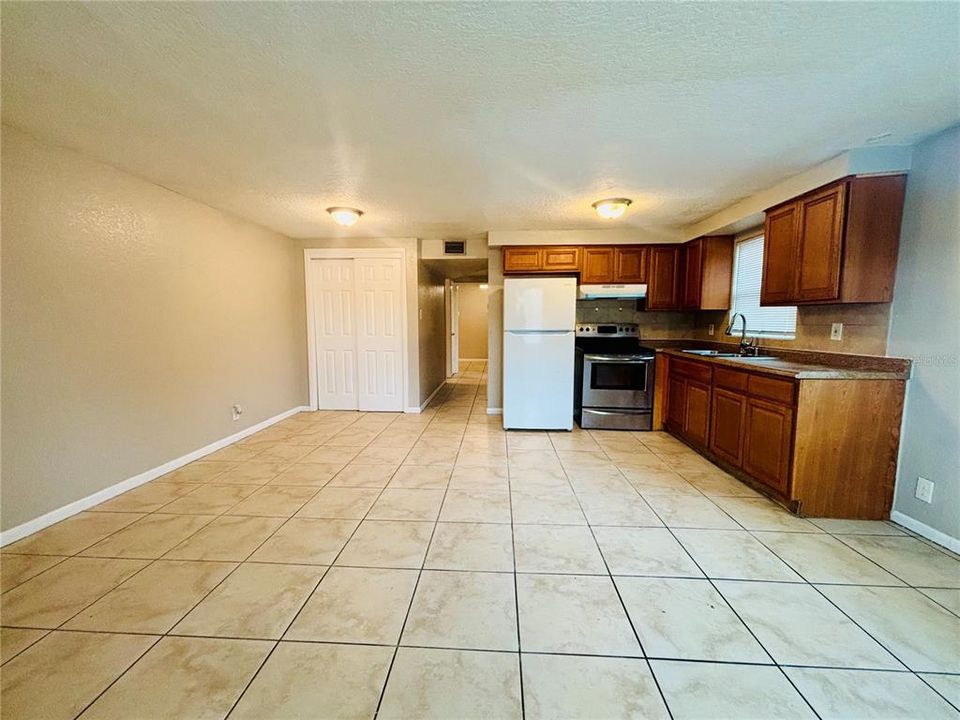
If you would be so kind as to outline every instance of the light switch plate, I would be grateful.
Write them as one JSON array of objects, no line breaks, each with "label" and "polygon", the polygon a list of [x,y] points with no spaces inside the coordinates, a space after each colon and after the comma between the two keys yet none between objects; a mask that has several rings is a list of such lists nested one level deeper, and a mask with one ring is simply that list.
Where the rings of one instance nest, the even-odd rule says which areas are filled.
[{"label": "light switch plate", "polygon": [[712,337],[715,333],[715,324],[711,323],[708,327],[708,334]]},{"label": "light switch plate", "polygon": [[921,476],[918,475],[915,493],[915,497],[920,500],[927,503],[931,503],[934,489],[934,483],[931,481]]},{"label": "light switch plate", "polygon": [[843,327],[843,323],[833,323],[831,327],[831,334],[830,338],[834,341],[838,341],[842,340]]}]

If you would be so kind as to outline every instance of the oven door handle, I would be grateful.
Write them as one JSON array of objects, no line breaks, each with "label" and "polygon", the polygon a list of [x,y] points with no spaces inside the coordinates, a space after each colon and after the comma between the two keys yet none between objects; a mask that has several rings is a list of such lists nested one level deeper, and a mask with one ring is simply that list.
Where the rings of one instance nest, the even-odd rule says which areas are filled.
[{"label": "oven door handle", "polygon": [[584,356],[584,360],[598,363],[619,364],[645,364],[651,362],[655,358],[639,357],[633,358],[613,357],[598,355],[588,355],[590,354]]}]

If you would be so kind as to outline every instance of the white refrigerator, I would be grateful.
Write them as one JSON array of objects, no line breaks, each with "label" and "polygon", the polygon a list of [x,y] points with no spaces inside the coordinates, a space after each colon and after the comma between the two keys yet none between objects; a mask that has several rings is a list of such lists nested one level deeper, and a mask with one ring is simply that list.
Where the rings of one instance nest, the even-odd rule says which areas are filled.
[{"label": "white refrigerator", "polygon": [[504,285],[503,401],[503,424],[505,429],[573,430],[576,297],[576,279],[571,277],[556,278],[505,278]]}]

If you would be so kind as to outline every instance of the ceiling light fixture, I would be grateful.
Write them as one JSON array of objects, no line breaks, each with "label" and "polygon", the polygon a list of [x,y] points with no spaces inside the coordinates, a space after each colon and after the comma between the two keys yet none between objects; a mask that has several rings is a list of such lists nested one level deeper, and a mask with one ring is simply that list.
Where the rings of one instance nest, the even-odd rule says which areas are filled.
[{"label": "ceiling light fixture", "polygon": [[360,210],[347,207],[329,207],[326,210],[332,217],[335,222],[342,226],[351,226],[355,224],[364,213]]},{"label": "ceiling light fixture", "polygon": [[629,198],[608,198],[593,203],[592,206],[600,217],[604,219],[615,219],[621,217],[632,202]]}]

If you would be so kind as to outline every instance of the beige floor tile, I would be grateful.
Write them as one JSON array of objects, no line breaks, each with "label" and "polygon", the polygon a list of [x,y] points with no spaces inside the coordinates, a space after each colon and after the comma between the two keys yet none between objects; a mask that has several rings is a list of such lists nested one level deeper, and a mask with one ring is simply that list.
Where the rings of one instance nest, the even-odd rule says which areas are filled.
[{"label": "beige floor tile", "polygon": [[240,561],[244,560],[284,523],[283,518],[237,516],[229,517],[223,516],[215,519],[196,533],[172,549],[165,555],[165,559]]},{"label": "beige floor tile", "polygon": [[553,449],[559,452],[596,452],[600,451],[600,446],[592,436],[584,431],[577,433],[549,433],[549,437],[552,443]]},{"label": "beige floor tile", "polygon": [[351,720],[355,718],[373,718],[393,655],[393,648],[284,642],[273,652],[230,715],[231,720],[263,720],[267,718],[317,718]]},{"label": "beige floor tile", "polygon": [[218,515],[223,513],[257,490],[259,486],[249,485],[228,485],[208,484],[199,487],[191,494],[176,500],[164,507],[164,513],[177,514],[208,515]]},{"label": "beige floor tile", "polygon": [[321,565],[331,564],[359,524],[357,519],[337,519],[299,518],[290,519],[251,556],[250,560],[256,562],[264,562]]},{"label": "beige floor tile", "polygon": [[410,451],[406,448],[375,446],[371,445],[360,452],[352,461],[355,464],[394,465],[399,465]]},{"label": "beige floor tile", "polygon": [[923,718],[927,720],[956,720],[958,712],[916,676],[910,673],[897,673],[870,671],[800,668],[786,668],[785,672],[823,720],[843,720],[848,718],[885,720],[891,718]]},{"label": "beige floor tile", "polygon": [[745,528],[754,531],[777,531],[822,533],[822,530],[805,519],[794,516],[778,505],[764,498],[750,498],[725,496],[713,498],[715,502]]},{"label": "beige floor tile", "polygon": [[514,523],[587,525],[577,497],[571,489],[558,489],[520,488],[511,490],[511,502]]},{"label": "beige floor tile", "polygon": [[452,467],[456,460],[458,452],[458,443],[444,447],[431,446],[422,444],[425,440],[421,439],[410,451],[404,460],[404,464],[411,465],[435,465],[448,466]]},{"label": "beige floor tile", "polygon": [[618,468],[633,488],[643,494],[689,495],[700,498],[702,494],[698,488],[677,473],[670,470],[663,470],[647,468],[637,469],[619,465]]},{"label": "beige floor tile", "polygon": [[3,548],[3,553],[47,555],[73,555],[96,543],[119,530],[144,517],[141,513],[112,513],[82,512]]},{"label": "beige floor tile", "polygon": [[627,462],[619,460],[615,463],[619,468],[625,472],[629,470],[640,471],[658,470],[664,472],[672,472],[668,463],[659,456],[651,453],[652,454],[639,454],[633,457]]},{"label": "beige floor tile", "polygon": [[267,485],[261,488],[227,511],[226,515],[236,515],[270,517],[292,517],[317,491],[316,487],[297,486]]},{"label": "beige floor tile", "polygon": [[629,492],[614,492],[578,491],[577,495],[584,514],[591,525],[631,526],[640,527],[662,527],[663,524],[644,499],[630,489]]},{"label": "beige floor tile", "polygon": [[337,519],[362,519],[373,505],[380,493],[380,489],[362,488],[352,488],[324,487],[298,511],[297,517],[307,517]]},{"label": "beige floor tile", "polygon": [[928,674],[922,674],[921,677],[939,693],[957,708],[960,709],[960,675]]},{"label": "beige floor tile", "polygon": [[290,466],[290,462],[260,462],[253,461],[242,463],[216,477],[216,484],[262,485],[266,484]]},{"label": "beige floor tile", "polygon": [[0,557],[0,591],[5,592],[37,575],[62,561],[64,557],[60,556],[18,555],[4,552]]},{"label": "beige floor tile", "polygon": [[909,584],[917,586],[946,587],[960,588],[960,562],[949,555],[934,548],[915,538],[854,535],[842,537],[843,542],[869,558]]},{"label": "beige floor tile", "polygon": [[11,590],[3,596],[2,621],[3,625],[40,628],[55,628],[144,567],[148,561],[90,558],[70,558]]},{"label": "beige floor tile", "polygon": [[0,664],[5,663],[44,637],[50,631],[46,630],[41,630],[1,627],[0,632]]},{"label": "beige floor tile", "polygon": [[55,632],[50,634],[3,666],[2,677],[3,717],[22,719],[53,720],[57,719],[72,720],[92,701],[156,642],[156,638],[149,636]]},{"label": "beige floor tile", "polygon": [[394,644],[398,641],[417,581],[418,572],[414,570],[332,567],[329,571],[285,635],[285,639],[336,642]]},{"label": "beige floor tile", "polygon": [[675,528],[729,529],[742,529],[739,525],[707,498],[684,495],[648,494],[641,493],[659,517],[668,527]]},{"label": "beige floor tile", "polygon": [[759,493],[727,473],[718,470],[716,471],[684,471],[681,476],[705,495],[712,497],[732,496],[751,497],[755,498],[760,497]]},{"label": "beige floor tile", "polygon": [[960,617],[960,589],[948,588],[918,588],[919,591],[939,604]]},{"label": "beige floor tile", "polygon": [[643,720],[665,719],[669,717],[661,696],[646,662],[641,659],[523,654],[522,662],[523,685],[525,716],[529,720],[553,720],[560,717],[575,720],[594,720],[599,718]]},{"label": "beige floor tile", "polygon": [[512,534],[510,526],[502,524],[454,523],[441,523],[437,524],[426,559],[425,567],[434,569],[512,572],[514,567]]},{"label": "beige floor tile", "polygon": [[641,656],[641,650],[618,597],[612,581],[608,576],[542,575],[521,574],[517,576],[517,584],[521,648],[526,652],[574,653],[623,656]]},{"label": "beige floor tile", "polygon": [[715,581],[719,590],[776,661],[781,664],[812,665],[872,669],[903,669],[902,665],[881,646],[809,585],[777,583],[734,581]]},{"label": "beige floor tile", "polygon": [[161,556],[208,524],[215,516],[193,515],[151,514],[117,532],[81,553],[81,555],[91,557],[108,557],[153,559]]},{"label": "beige floor tile", "polygon": [[268,462],[289,463],[297,462],[301,458],[311,452],[313,448],[309,445],[305,445],[284,443],[274,443],[268,448],[264,449],[255,456],[255,461],[258,463]]},{"label": "beige floor tile", "polygon": [[381,720],[417,718],[421,720],[448,720],[452,718],[496,718],[505,720],[521,718],[520,679],[518,656],[513,653],[498,653],[458,650],[425,649],[400,647],[384,693],[383,701],[377,717]]},{"label": "beige floor tile", "polygon": [[318,448],[299,460],[299,462],[304,463],[338,464],[345,465],[351,461],[360,451],[360,447],[338,447],[325,446]]},{"label": "beige floor tile", "polygon": [[872,562],[829,535],[820,534],[757,532],[755,536],[810,583],[833,583],[900,586],[902,582]]},{"label": "beige floor tile", "polygon": [[703,720],[725,718],[744,720],[813,720],[817,717],[778,668],[766,666],[652,660],[651,666],[675,720]]},{"label": "beige floor tile", "polygon": [[514,525],[514,538],[516,557],[516,568],[518,572],[535,573],[607,574],[606,567],[590,529],[585,526],[574,526]]},{"label": "beige floor tile", "polygon": [[444,466],[414,465],[402,465],[391,478],[388,484],[388,488],[431,489],[442,489],[446,488],[451,475],[450,469]]},{"label": "beige floor tile", "polygon": [[278,485],[322,487],[327,484],[345,465],[337,463],[298,463],[290,466],[270,481],[268,485]]},{"label": "beige floor tile", "polygon": [[516,608],[513,574],[505,573],[434,571],[424,571],[420,578],[401,640],[403,645],[495,650],[518,650]]},{"label": "beige floor tile", "polygon": [[440,514],[440,520],[447,522],[478,522],[511,523],[511,518],[509,493],[505,491],[481,490],[459,490],[449,489],[446,494]]},{"label": "beige floor tile", "polygon": [[550,450],[517,450],[508,452],[508,463],[511,474],[516,470],[523,470],[527,469],[560,471],[562,468],[557,453]]},{"label": "beige floor tile", "polygon": [[203,460],[194,462],[171,472],[161,477],[157,481],[176,483],[204,483],[213,481],[220,475],[236,466],[236,462],[209,461],[209,456]]},{"label": "beige floor tile", "polygon": [[427,520],[432,521],[437,519],[445,491],[441,489],[408,489],[402,488],[396,489],[386,488],[370,510],[367,516],[370,519],[395,520]]},{"label": "beige floor tile", "polygon": [[232,445],[209,454],[204,457],[204,461],[217,462],[244,462],[252,460],[258,456],[263,450],[259,448],[255,449],[249,447],[238,445]]},{"label": "beige floor tile", "polygon": [[677,529],[673,533],[708,577],[718,579],[735,579],[798,582],[803,581],[794,571],[747,531],[739,530],[715,530]]},{"label": "beige floor tile", "polygon": [[399,568],[421,568],[435,523],[429,522],[365,520],[360,525],[337,559],[336,564],[351,566]]},{"label": "beige floor tile", "polygon": [[868,535],[906,535],[904,531],[890,521],[868,520],[855,520],[824,518],[809,518],[809,521],[829,533],[844,535],[851,534],[857,535],[861,534]]},{"label": "beige floor tile", "polygon": [[681,545],[666,528],[602,527],[594,527],[593,531],[603,556],[613,575],[639,575],[685,577],[703,577],[703,574]]},{"label": "beige floor tile", "polygon": [[819,586],[822,592],[911,669],[920,672],[960,673],[960,619],[917,591],[907,588],[894,588],[839,586]]},{"label": "beige floor tile", "polygon": [[233,563],[172,561],[160,560],[150,565],[84,610],[66,624],[64,629],[138,633],[164,633],[168,631],[237,566]]},{"label": "beige floor tile", "polygon": [[152,512],[158,510],[169,503],[196,490],[196,485],[187,483],[173,483],[156,481],[144,484],[117,497],[94,507],[92,511],[103,512]]},{"label": "beige floor tile", "polygon": [[169,718],[224,718],[274,645],[268,641],[203,638],[165,637],[100,697],[83,715],[84,720],[135,718],[139,720],[165,720]]},{"label": "beige floor tile", "polygon": [[174,634],[267,639],[279,639],[321,578],[325,568],[309,566],[244,563],[217,587],[174,627]]},{"label": "beige floor tile", "polygon": [[528,434],[517,432],[512,432],[507,434],[507,446],[510,452],[522,450],[543,450],[550,451],[554,448],[549,436],[545,433],[532,433]]},{"label": "beige floor tile", "polygon": [[350,487],[385,488],[393,475],[398,470],[398,465],[370,464],[351,464],[343,468],[329,483],[327,487]]},{"label": "beige floor tile", "polygon": [[379,433],[380,429],[365,428],[352,426],[336,434],[326,441],[325,446],[330,447],[349,447],[358,449],[364,447],[373,441]]},{"label": "beige floor tile", "polygon": [[455,466],[450,477],[450,488],[459,490],[472,489],[482,489],[500,491],[505,491],[509,489],[508,472],[505,468],[469,467]]},{"label": "beige floor tile", "polygon": [[652,657],[695,660],[764,663],[771,663],[770,659],[747,628],[708,581],[693,579],[616,577],[615,582],[646,654]]}]

